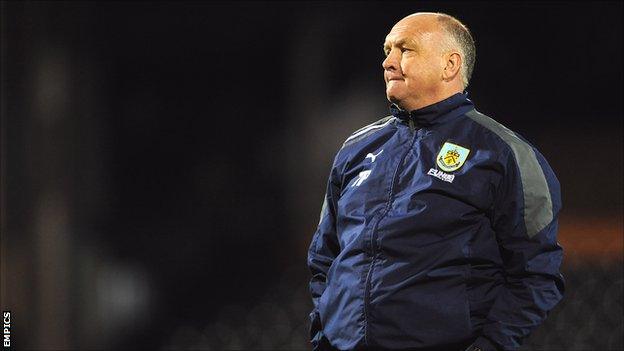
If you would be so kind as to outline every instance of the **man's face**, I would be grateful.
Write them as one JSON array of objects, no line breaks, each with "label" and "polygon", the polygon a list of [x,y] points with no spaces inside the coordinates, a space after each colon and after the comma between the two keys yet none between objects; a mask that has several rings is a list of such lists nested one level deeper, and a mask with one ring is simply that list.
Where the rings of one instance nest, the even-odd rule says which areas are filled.
[{"label": "man's face", "polygon": [[404,18],[395,25],[387,36],[384,45],[384,51],[387,56],[382,65],[384,72],[384,79],[386,83],[386,93],[388,100],[399,105],[402,109],[413,110],[429,105],[438,101],[437,97],[443,82],[442,74],[445,66],[444,53],[442,49],[445,38],[439,26],[435,17],[428,15],[417,15]]}]

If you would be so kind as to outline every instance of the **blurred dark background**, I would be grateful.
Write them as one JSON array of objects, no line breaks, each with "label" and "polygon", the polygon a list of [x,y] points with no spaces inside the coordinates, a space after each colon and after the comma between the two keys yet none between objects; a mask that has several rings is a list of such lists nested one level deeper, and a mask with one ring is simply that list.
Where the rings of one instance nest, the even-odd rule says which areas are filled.
[{"label": "blurred dark background", "polygon": [[19,349],[255,349],[307,349],[307,315],[312,306],[307,291],[306,251],[318,220],[326,180],[334,154],[351,132],[388,114],[381,68],[383,39],[395,22],[414,11],[440,11],[456,16],[472,30],[477,45],[477,63],[468,93],[478,109],[523,135],[544,153],[562,183],[564,207],[559,238],[566,252],[563,271],[568,283],[565,298],[522,349],[543,350],[588,350],[623,349],[622,111],[622,2],[365,2],[1,2],[1,308],[12,312],[12,343]]}]

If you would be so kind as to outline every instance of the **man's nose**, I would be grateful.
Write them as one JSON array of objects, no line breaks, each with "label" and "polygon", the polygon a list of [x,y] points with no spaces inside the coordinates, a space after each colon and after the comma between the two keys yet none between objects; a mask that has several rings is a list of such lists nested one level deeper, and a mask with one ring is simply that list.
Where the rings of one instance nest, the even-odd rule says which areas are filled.
[{"label": "man's nose", "polygon": [[396,70],[398,66],[398,55],[396,54],[397,50],[392,50],[386,57],[382,62],[382,66],[384,70]]}]

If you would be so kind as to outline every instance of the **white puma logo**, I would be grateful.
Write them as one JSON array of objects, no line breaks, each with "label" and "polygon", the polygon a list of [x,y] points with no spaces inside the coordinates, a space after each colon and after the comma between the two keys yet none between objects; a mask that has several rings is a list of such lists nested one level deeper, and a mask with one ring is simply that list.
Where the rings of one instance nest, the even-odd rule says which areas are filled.
[{"label": "white puma logo", "polygon": [[378,156],[383,152],[383,148],[380,152],[375,155],[375,154],[370,153],[369,152],[365,158],[366,159],[370,157],[371,159],[371,163],[374,163],[377,156]]}]

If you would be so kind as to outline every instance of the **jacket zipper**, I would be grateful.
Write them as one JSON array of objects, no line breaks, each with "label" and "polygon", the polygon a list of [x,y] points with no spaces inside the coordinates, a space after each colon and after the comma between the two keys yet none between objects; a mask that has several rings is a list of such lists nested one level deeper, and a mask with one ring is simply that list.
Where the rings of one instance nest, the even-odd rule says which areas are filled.
[{"label": "jacket zipper", "polygon": [[388,213],[391,207],[395,188],[400,168],[408,154],[411,150],[417,136],[416,129],[413,121],[410,117],[409,122],[409,126],[410,130],[413,135],[407,149],[402,156],[396,168],[395,168],[386,206],[383,212],[377,220],[373,228],[370,241],[372,258],[369,267],[365,282],[364,303],[365,321],[364,332],[365,344],[369,346],[368,333],[369,307],[370,301],[371,279],[374,265],[378,255],[375,251],[375,245],[378,226],[381,221]]}]

